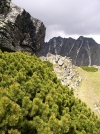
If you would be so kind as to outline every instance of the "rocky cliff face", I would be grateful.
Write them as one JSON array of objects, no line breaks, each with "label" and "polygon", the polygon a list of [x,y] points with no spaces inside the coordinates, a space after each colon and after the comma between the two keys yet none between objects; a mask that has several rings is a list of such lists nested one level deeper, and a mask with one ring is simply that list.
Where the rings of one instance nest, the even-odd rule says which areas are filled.
[{"label": "rocky cliff face", "polygon": [[91,66],[92,65],[96,65],[100,66],[100,44],[96,43],[92,38],[86,38],[82,36],[80,36],[77,40],[70,38],[66,38],[56,37],[52,38],[49,42],[45,43],[40,53],[40,55],[46,56],[46,55],[48,52],[53,54],[55,55],[59,54],[58,55],[70,57],[72,60],[72,62],[73,64],[78,66],[87,65]]},{"label": "rocky cliff face", "polygon": [[34,54],[34,53],[38,53],[44,43],[45,33],[45,29],[46,29],[44,25],[41,21],[30,16],[30,14],[28,13],[23,9],[15,5],[9,0],[1,0],[0,3],[0,49],[3,51],[19,51],[28,52]]}]

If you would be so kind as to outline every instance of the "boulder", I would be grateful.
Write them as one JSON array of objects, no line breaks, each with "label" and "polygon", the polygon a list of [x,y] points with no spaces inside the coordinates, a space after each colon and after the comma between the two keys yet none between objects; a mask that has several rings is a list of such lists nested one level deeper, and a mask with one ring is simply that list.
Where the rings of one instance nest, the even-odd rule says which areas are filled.
[{"label": "boulder", "polygon": [[0,49],[3,51],[15,52],[18,51],[28,52],[32,54],[38,54],[39,51],[44,43],[45,33],[46,28],[45,27],[43,23],[39,20],[35,18],[34,18],[27,12],[23,9],[15,5],[9,0],[1,0],[0,3]]},{"label": "boulder", "polygon": [[60,59],[58,62],[59,65],[62,66],[64,64],[62,60]]}]

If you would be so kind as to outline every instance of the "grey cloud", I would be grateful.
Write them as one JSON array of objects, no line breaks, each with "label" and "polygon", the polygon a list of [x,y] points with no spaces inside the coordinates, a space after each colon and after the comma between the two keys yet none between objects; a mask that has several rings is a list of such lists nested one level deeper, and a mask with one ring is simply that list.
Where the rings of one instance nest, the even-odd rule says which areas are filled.
[{"label": "grey cloud", "polygon": [[100,35],[100,0],[35,0],[37,1],[29,0],[30,1],[22,0],[12,0],[12,2],[24,8],[34,17],[39,19],[43,21],[47,28],[46,35],[46,39],[48,39],[55,35],[55,36],[59,36],[60,32],[65,35],[67,36],[68,35],[89,35],[89,34],[94,35]]}]

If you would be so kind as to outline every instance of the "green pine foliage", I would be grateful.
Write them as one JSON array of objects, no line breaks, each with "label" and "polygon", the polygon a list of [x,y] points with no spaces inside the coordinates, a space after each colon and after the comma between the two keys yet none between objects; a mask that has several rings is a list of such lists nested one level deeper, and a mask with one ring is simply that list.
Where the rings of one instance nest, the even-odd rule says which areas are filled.
[{"label": "green pine foliage", "polygon": [[48,61],[43,61],[51,70],[52,72],[53,70],[53,64]]},{"label": "green pine foliage", "polygon": [[32,56],[26,53],[16,52],[18,53],[6,53],[8,52],[2,53],[0,50],[0,134],[100,134],[100,120],[92,113],[90,109],[87,108],[86,104],[82,103],[79,99],[75,98],[72,90],[69,90],[67,86],[62,86],[60,82],[57,78],[55,74],[51,71],[51,68],[47,66],[47,63],[43,62],[38,58],[36,56]]}]

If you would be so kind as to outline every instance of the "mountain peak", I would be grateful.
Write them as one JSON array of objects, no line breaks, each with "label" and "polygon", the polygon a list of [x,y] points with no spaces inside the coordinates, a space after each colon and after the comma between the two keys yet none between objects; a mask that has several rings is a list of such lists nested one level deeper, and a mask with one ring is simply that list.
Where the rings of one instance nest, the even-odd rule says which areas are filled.
[{"label": "mountain peak", "polygon": [[84,39],[86,37],[83,36],[81,36],[77,39]]},{"label": "mountain peak", "polygon": [[96,65],[100,66],[100,44],[96,43],[94,39],[81,36],[76,40],[70,37],[68,38],[64,38],[58,37],[57,39],[57,36],[53,42],[52,39],[47,43],[45,44],[47,45],[44,44],[43,48],[40,53],[41,57],[42,55],[45,56],[49,52],[55,55],[58,55],[70,57],[72,59],[72,63],[77,66],[85,66]]}]

